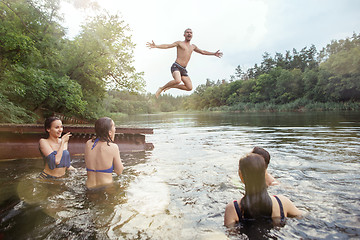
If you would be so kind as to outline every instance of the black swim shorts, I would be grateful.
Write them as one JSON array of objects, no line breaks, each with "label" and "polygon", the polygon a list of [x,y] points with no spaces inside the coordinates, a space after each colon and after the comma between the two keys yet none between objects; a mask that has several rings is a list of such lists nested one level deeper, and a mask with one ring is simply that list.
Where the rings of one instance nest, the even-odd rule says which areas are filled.
[{"label": "black swim shorts", "polygon": [[186,68],[175,62],[171,67],[171,73],[173,73],[175,71],[179,71],[182,77],[183,76],[188,76],[188,74]]}]

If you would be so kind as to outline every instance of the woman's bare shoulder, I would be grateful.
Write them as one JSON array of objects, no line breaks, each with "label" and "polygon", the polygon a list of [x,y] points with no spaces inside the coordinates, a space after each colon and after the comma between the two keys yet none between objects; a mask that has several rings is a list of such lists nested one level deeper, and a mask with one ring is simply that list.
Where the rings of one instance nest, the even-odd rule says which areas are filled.
[{"label": "woman's bare shoulder", "polygon": [[119,150],[119,148],[117,144],[115,143],[109,143],[109,144],[111,148],[111,149],[115,149]]},{"label": "woman's bare shoulder", "polygon": [[40,146],[41,145],[46,144],[48,144],[48,143],[47,139],[43,138],[42,137],[39,141]]}]

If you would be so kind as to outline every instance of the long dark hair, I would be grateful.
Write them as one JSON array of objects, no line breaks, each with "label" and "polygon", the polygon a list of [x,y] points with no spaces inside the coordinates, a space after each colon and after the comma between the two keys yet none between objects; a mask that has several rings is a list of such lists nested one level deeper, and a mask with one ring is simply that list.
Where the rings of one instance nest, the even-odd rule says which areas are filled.
[{"label": "long dark hair", "polygon": [[255,153],[261,155],[264,159],[266,164],[266,168],[269,165],[270,161],[270,156],[269,152],[264,149],[260,147],[254,147],[252,151],[252,153]]},{"label": "long dark hair", "polygon": [[267,187],[265,181],[265,174],[266,166],[264,158],[258,154],[250,153],[244,157],[239,160],[239,171],[241,172],[242,176],[245,186],[245,196],[241,200],[241,209],[243,212],[245,219],[252,219],[262,217],[271,217],[272,211],[272,201],[267,191]]},{"label": "long dark hair", "polygon": [[61,119],[55,116],[50,116],[52,117],[49,117],[45,120],[44,125],[45,133],[45,137],[48,138],[49,136],[49,132],[47,130],[51,128],[52,122],[57,121],[55,120],[60,120],[61,122]]},{"label": "long dark hair", "polygon": [[99,140],[104,141],[106,141],[109,146],[109,142],[113,142],[110,137],[109,132],[111,130],[113,121],[111,118],[107,117],[102,117],[95,122],[95,126],[96,138],[99,138]]}]

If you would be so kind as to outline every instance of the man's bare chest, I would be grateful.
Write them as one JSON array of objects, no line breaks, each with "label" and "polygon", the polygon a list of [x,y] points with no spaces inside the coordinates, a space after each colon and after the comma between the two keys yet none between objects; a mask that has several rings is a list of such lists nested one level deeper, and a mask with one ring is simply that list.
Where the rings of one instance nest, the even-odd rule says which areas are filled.
[{"label": "man's bare chest", "polygon": [[186,54],[191,54],[194,50],[195,49],[194,45],[190,45],[182,44],[178,46],[178,52],[180,52]]}]

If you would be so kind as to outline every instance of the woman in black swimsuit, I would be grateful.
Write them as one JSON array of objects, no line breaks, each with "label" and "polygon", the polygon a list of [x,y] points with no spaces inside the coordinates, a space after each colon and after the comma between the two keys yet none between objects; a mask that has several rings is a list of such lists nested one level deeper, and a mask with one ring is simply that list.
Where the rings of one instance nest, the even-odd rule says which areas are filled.
[{"label": "woman in black swimsuit", "polygon": [[273,218],[281,218],[282,222],[287,216],[300,216],[302,213],[287,197],[279,195],[280,196],[270,196],[267,191],[267,186],[265,182],[265,178],[266,166],[264,158],[258,154],[251,153],[240,159],[239,164],[239,175],[241,180],[245,185],[245,196],[239,200],[241,201],[235,201],[228,203],[225,210],[224,223],[227,226],[232,226],[239,222],[248,219]]}]

